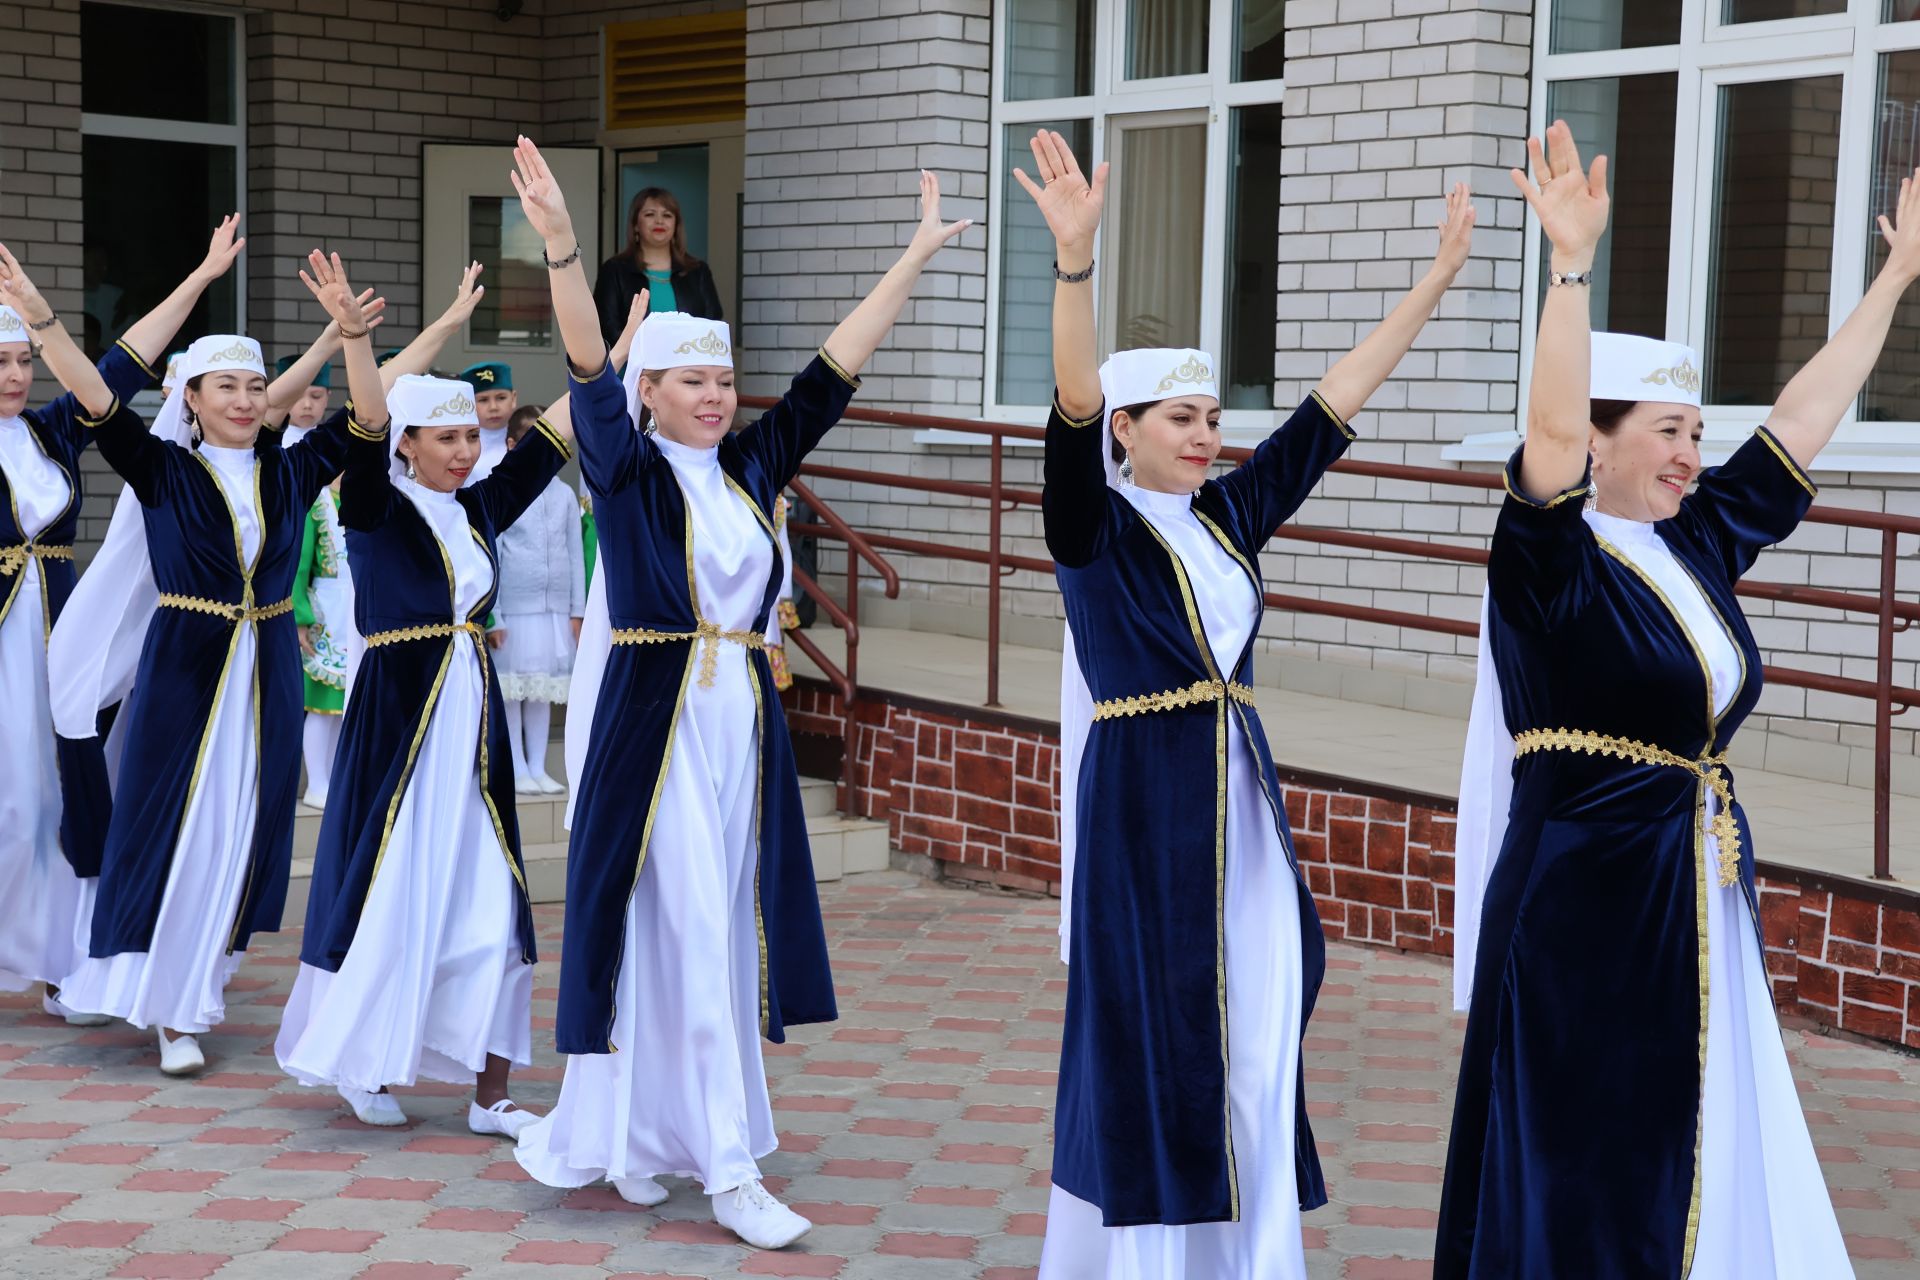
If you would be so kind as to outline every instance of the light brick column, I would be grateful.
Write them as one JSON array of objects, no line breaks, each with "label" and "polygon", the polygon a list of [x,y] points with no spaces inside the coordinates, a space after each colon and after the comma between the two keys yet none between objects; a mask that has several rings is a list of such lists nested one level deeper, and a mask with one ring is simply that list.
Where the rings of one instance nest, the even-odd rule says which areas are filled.
[{"label": "light brick column", "polygon": [[[1505,172],[1524,157],[1532,25],[1530,0],[1291,0],[1288,7],[1276,375],[1278,404],[1289,406],[1378,322],[1425,269],[1435,250],[1445,190],[1456,180],[1470,183],[1479,213],[1472,258],[1407,357],[1356,420],[1355,458],[1440,466],[1440,448],[1469,434],[1512,427],[1517,395],[1523,206]],[[1271,589],[1433,616],[1475,618],[1480,572],[1298,543],[1278,543],[1263,565]],[[1281,653],[1372,668],[1371,693],[1384,694],[1410,676],[1470,680],[1472,641],[1308,615],[1269,614],[1263,633]],[[1467,491],[1332,475],[1298,515],[1302,524],[1478,543],[1490,529],[1494,506]],[[1370,684],[1363,674],[1323,678]]]}]

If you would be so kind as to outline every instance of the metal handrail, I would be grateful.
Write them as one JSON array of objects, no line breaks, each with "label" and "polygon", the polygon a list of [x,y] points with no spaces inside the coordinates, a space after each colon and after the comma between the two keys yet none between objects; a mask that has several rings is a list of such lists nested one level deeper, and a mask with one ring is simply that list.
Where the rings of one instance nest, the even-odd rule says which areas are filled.
[{"label": "metal handrail", "polygon": [[[1880,590],[1872,596],[1790,584],[1742,581],[1735,589],[1740,596],[1875,616],[1878,639],[1875,679],[1865,680],[1768,665],[1764,676],[1773,683],[1870,700],[1875,706],[1874,879],[1890,879],[1891,717],[1920,704],[1920,689],[1893,685],[1893,636],[1920,620],[1920,604],[1895,599],[1897,535],[1920,535],[1920,518],[1815,505],[1809,509],[1804,521],[1880,532]],[[1001,581],[1007,571],[1052,572],[1052,561],[1006,553],[1002,548],[1001,517],[1006,506],[1038,504],[1038,490],[1005,486],[1001,477],[1006,440],[1045,440],[1042,428],[896,411],[848,408],[843,420],[982,436],[990,446],[990,479],[986,484],[899,475],[849,467],[805,464],[802,473],[817,478],[983,500],[990,504],[988,547],[982,549],[874,533],[860,534],[867,549],[886,549],[989,566],[987,706],[999,706],[999,636]],[[1488,562],[1486,549],[1415,539],[1300,526],[1282,526],[1277,538],[1478,565]],[[1269,607],[1459,636],[1479,636],[1477,623],[1269,592],[1263,594]],[[1499,491],[1505,483],[1499,474],[1342,459],[1330,468],[1339,473],[1435,485]],[[1240,462],[1252,456],[1250,448],[1223,448],[1221,459]],[[823,536],[839,536],[838,530],[824,524],[793,526]],[[742,396],[744,405],[770,407],[772,399]],[[849,572],[849,603],[855,599]]]}]

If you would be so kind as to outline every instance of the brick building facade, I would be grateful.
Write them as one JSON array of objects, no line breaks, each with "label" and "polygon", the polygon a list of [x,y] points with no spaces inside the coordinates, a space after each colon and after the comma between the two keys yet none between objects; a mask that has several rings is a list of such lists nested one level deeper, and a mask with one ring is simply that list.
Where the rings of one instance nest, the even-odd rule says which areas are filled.
[{"label": "brick building facade", "polygon": [[[391,337],[406,337],[443,293],[422,279],[424,144],[507,145],[516,132],[617,157],[654,137],[713,142],[714,164],[737,164],[736,279],[727,280],[746,391],[774,392],[905,242],[917,168],[941,172],[950,214],[984,222],[938,259],[866,381],[867,405],[1037,423],[1036,297],[1047,255],[1008,175],[1035,123],[1075,130],[1121,164],[1117,218],[1136,217],[1179,270],[1151,296],[1129,283],[1124,235],[1103,249],[1108,334],[1185,333],[1220,344],[1235,389],[1230,438],[1252,441],[1376,320],[1423,266],[1445,184],[1468,179],[1481,209],[1473,264],[1361,422],[1360,459],[1484,467],[1510,446],[1524,392],[1535,262],[1506,172],[1550,107],[1617,146],[1621,221],[1609,273],[1612,322],[1666,331],[1722,353],[1731,386],[1774,382],[1842,313],[1870,262],[1869,214],[1890,165],[1913,162],[1920,34],[1896,12],[1771,20],[1746,27],[1681,6],[1527,0],[945,0],[700,0],[682,4],[596,0],[131,0],[138,7],[234,18],[238,143],[250,243],[243,301],[246,327],[275,353],[294,349],[316,322],[292,266],[316,242],[338,249],[392,300]],[[108,190],[138,207],[169,192],[121,188],[111,167],[87,164],[99,114],[84,105],[88,0],[0,0],[0,232],[68,311],[93,298],[86,230]],[[1463,711],[1471,641],[1277,610],[1265,622],[1262,679],[1369,700]],[[613,117],[606,49],[624,25],[713,13],[742,15],[744,108],[734,120],[649,131]],[[1832,505],[1920,514],[1920,452],[1902,438],[1920,326],[1909,308],[1871,394],[1816,473]],[[1279,542],[1262,564],[1271,590],[1461,620],[1475,617],[1481,575],[1465,567]],[[1303,523],[1482,544],[1495,508],[1469,491],[1334,476],[1301,511]],[[1860,782],[1869,741],[1864,702],[1773,686],[1749,735],[1773,767]],[[1870,679],[1874,638],[1867,620],[1754,601],[1748,607],[1770,662]],[[962,545],[985,545],[981,504],[823,481],[818,489],[855,526]],[[900,554],[901,599],[868,603],[870,620],[984,633],[982,566]],[[933,433],[846,424],[818,461],[940,478],[985,479],[985,449]],[[1877,579],[1872,538],[1809,526],[1760,563],[1759,578],[1858,590]],[[1792,243],[1754,246],[1723,218],[1712,121],[1738,107],[1748,151],[1793,156],[1773,181],[1743,160],[1741,197],[1787,228]],[[1058,600],[1045,574],[1007,579],[1007,638],[1056,645]],[[1750,306],[1719,283],[1714,246],[1738,244],[1767,270],[1743,276]],[[1710,416],[1709,452],[1724,452],[1765,411],[1756,404]],[[1911,713],[1896,720],[1897,787],[1920,791]],[[1011,553],[1044,556],[1031,508],[1005,515]],[[112,485],[94,470],[83,534],[102,533]],[[1920,684],[1920,638],[1900,636],[1894,683]],[[1785,297],[1757,338],[1720,322]],[[1037,453],[1013,447],[1006,481],[1037,483]],[[612,182],[595,212],[611,234],[619,216]],[[1127,24],[1151,9],[1158,24],[1129,41]],[[653,28],[634,28],[639,66],[647,62]],[[180,71],[152,66],[157,99]],[[198,246],[158,245],[187,268]],[[1898,567],[1903,588],[1920,587],[1910,555]]]}]

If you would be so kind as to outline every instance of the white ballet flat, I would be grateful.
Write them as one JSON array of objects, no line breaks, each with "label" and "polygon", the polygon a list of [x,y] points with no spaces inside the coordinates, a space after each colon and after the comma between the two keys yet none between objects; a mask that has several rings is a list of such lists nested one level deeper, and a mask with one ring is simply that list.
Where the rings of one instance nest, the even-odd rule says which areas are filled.
[{"label": "white ballet flat", "polygon": [[100,1013],[89,1013],[75,1010],[66,1005],[53,995],[43,995],[43,1009],[48,1015],[61,1018],[69,1025],[77,1027],[96,1027],[106,1025],[112,1021],[111,1016]]},{"label": "white ballet flat", "polygon": [[766,1190],[762,1182],[757,1178],[731,1190],[711,1196],[714,1218],[721,1225],[732,1231],[747,1243],[761,1249],[780,1249],[795,1242],[811,1230],[812,1223],[783,1204]]},{"label": "white ballet flat", "polygon": [[627,1202],[646,1208],[652,1208],[665,1202],[670,1196],[669,1190],[651,1177],[613,1179],[612,1183],[620,1197]]},{"label": "white ballet flat", "polygon": [[482,1108],[476,1103],[469,1103],[468,1125],[471,1132],[482,1135],[497,1135],[517,1140],[520,1133],[540,1119],[539,1115],[519,1108],[509,1099],[504,1099],[488,1108]]},{"label": "white ballet flat", "polygon": [[542,771],[534,776],[533,781],[535,785],[541,793],[552,795],[564,793],[566,789],[564,785]]},{"label": "white ballet flat", "polygon": [[379,1127],[399,1127],[408,1123],[408,1118],[395,1097],[389,1093],[371,1092],[347,1085],[337,1085],[337,1092],[352,1108],[357,1119],[367,1125]]},{"label": "white ballet flat", "polygon": [[302,804],[317,810],[324,810],[328,800],[328,793],[308,790],[302,799]]},{"label": "white ballet flat", "polygon": [[516,778],[514,788],[516,793],[522,795],[537,795],[543,793],[537,782],[530,778]]},{"label": "white ballet flat", "polygon": [[156,1028],[161,1058],[160,1070],[165,1074],[175,1076],[190,1075],[205,1067],[205,1056],[193,1035],[182,1035],[170,1041],[164,1028]]}]

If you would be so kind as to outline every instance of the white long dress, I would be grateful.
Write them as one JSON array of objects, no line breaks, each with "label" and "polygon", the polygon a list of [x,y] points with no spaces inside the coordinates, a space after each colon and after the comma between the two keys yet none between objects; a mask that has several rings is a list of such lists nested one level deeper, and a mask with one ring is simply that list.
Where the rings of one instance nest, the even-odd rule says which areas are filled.
[{"label": "white long dress", "polygon": [[[255,740],[254,686],[258,639],[256,624],[241,625],[221,691],[198,783],[189,797],[148,950],[85,960],[60,985],[62,1003],[78,1011],[111,1015],[142,1027],[157,1025],[182,1033],[202,1033],[225,1019],[224,989],[244,954],[227,950],[246,881],[258,808],[258,746]],[[201,445],[199,451],[211,466],[235,518],[244,558],[250,563],[258,555],[262,532],[255,491],[253,450]],[[84,957],[97,881],[87,881],[78,943]]]},{"label": "white long dress", "polygon": [[[274,1049],[283,1069],[307,1086],[346,1084],[372,1093],[388,1085],[412,1085],[419,1077],[468,1084],[492,1054],[521,1067],[530,1063],[530,1006],[533,970],[521,958],[516,922],[516,881],[481,792],[477,758],[487,687],[473,637],[462,637],[446,675],[375,879],[369,888],[354,939],[337,973],[301,964]],[[464,620],[493,584],[494,569],[455,496],[397,478],[393,484],[423,515],[454,570],[452,621]]]},{"label": "white long dress", "polygon": [[[1053,1186],[1039,1280],[1295,1280],[1306,1275],[1293,1154],[1302,990],[1297,885],[1244,735],[1230,731],[1225,899],[1230,1099],[1241,1214],[1239,1222],[1106,1228],[1097,1207]],[[1190,497],[1128,487],[1120,491],[1168,542],[1185,566],[1209,643],[1221,671],[1233,670],[1258,617],[1254,586],[1238,563],[1192,514]],[[1097,864],[1097,849],[1080,854],[1081,869]],[[1098,921],[1075,919],[1073,928],[1098,928]]]},{"label": "white long dress", "polygon": [[[778,1147],[759,1039],[758,946],[754,910],[757,857],[757,711],[747,649],[723,642],[712,688],[689,680],[646,861],[627,909],[624,949],[616,987],[615,1054],[570,1056],[559,1100],[551,1114],[522,1133],[515,1156],[533,1177],[553,1187],[667,1175],[698,1178],[710,1194],[759,1178],[758,1160]],[[745,501],[727,486],[714,450],[691,449],[654,436],[684,492],[694,531],[694,576],[702,616],[726,630],[751,630],[772,569],[769,540]]]},{"label": "white long dress", "polygon": [[[1691,1276],[1698,1280],[1843,1280],[1853,1273],[1785,1053],[1759,943],[1758,927],[1739,884],[1723,887],[1709,874],[1706,885],[1709,969],[1700,1224]],[[1716,714],[1723,712],[1741,685],[1740,652],[1692,578],[1650,524],[1589,512],[1586,521],[1662,589],[1709,665]],[[1717,868],[1719,846],[1709,832],[1703,866]],[[1707,822],[1717,811],[1709,792]]]},{"label": "white long dress", "polygon": [[[0,771],[0,991],[22,991],[35,982],[57,983],[84,958],[85,949],[75,950],[75,930],[83,895],[82,882],[61,853],[63,803],[46,665],[48,622],[41,561],[29,555],[17,572],[17,584],[0,577],[0,597],[12,585],[13,602],[0,626],[0,759],[8,762]],[[0,470],[4,470],[22,535],[37,536],[64,513],[73,495],[65,474],[40,448],[24,419],[0,419]]]}]

